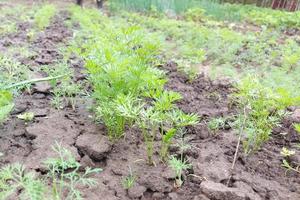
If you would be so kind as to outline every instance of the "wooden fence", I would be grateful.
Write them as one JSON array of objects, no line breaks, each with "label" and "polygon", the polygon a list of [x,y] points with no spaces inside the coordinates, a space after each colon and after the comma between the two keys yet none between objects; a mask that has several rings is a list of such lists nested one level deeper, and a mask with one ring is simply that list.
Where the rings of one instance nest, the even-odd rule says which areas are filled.
[{"label": "wooden fence", "polygon": [[221,0],[221,2],[239,3],[246,4],[254,4],[261,7],[267,7],[275,9],[279,9],[291,11],[296,11],[300,10],[300,0]]}]

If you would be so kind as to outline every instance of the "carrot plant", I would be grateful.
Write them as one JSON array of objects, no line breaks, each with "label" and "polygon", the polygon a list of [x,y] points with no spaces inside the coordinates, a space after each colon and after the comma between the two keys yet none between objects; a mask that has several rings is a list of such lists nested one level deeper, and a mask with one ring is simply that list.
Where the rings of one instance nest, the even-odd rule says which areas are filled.
[{"label": "carrot plant", "polygon": [[0,169],[0,199],[5,199],[12,198],[12,195],[21,191],[20,196],[21,199],[39,200],[47,199],[60,200],[64,199],[69,200],[78,200],[82,199],[82,195],[78,188],[80,186],[84,186],[93,187],[97,184],[96,180],[90,177],[93,174],[98,173],[103,170],[96,168],[92,169],[90,168],[86,168],[83,173],[84,174],[79,173],[79,167],[81,167],[69,150],[65,149],[58,142],[52,147],[58,157],[49,158],[43,163],[47,166],[48,173],[46,177],[38,177],[36,173],[26,170],[25,166],[18,164],[14,164],[6,166]]},{"label": "carrot plant", "polygon": [[20,197],[25,199],[36,200],[40,200],[44,199],[44,194],[46,190],[46,188],[42,180],[38,179],[38,178],[34,172],[27,172],[27,171],[23,165],[19,164],[13,164],[1,168],[0,171],[0,199],[7,199],[11,198],[13,194],[21,190],[22,190]]},{"label": "carrot plant", "polygon": [[233,95],[234,100],[242,110],[244,110],[243,120],[237,120],[235,125],[240,126],[240,121],[245,121],[245,134],[243,139],[243,143],[244,147],[246,153],[259,149],[263,143],[267,141],[271,137],[272,129],[273,127],[278,126],[280,121],[287,113],[285,110],[288,106],[295,105],[299,104],[299,97],[295,96],[291,96],[291,94],[281,89],[274,90],[274,89],[263,86],[258,79],[246,78],[240,82],[240,84],[236,86],[240,90]]},{"label": "carrot plant", "polygon": [[80,163],[77,162],[75,158],[69,150],[64,148],[60,144],[56,142],[56,144],[52,148],[57,155],[58,156],[53,158],[49,158],[43,163],[47,166],[48,172],[47,176],[51,182],[52,191],[52,195],[53,199],[57,200],[64,199],[73,199],[78,200],[82,199],[82,195],[80,191],[76,188],[81,185],[92,187],[96,186],[97,183],[95,179],[89,177],[93,174],[98,173],[102,171],[102,169],[98,168],[93,169],[88,167],[85,170],[83,174],[79,174]]},{"label": "carrot plant", "polygon": [[156,111],[153,107],[149,107],[149,108],[142,111],[141,114],[139,121],[137,122],[140,129],[144,138],[144,141],[146,145],[148,163],[149,165],[153,165],[154,163],[153,159],[154,147],[154,141],[158,133],[158,129],[162,121],[161,117],[160,112]]},{"label": "carrot plant", "polygon": [[175,173],[176,174],[175,187],[181,187],[183,183],[183,179],[182,176],[183,171],[191,168],[193,166],[186,161],[188,160],[180,159],[176,158],[175,156],[171,156],[170,160],[169,161],[169,165]]},{"label": "carrot plant", "polygon": [[169,149],[170,145],[172,144],[172,140],[176,135],[180,135],[182,131],[183,130],[188,126],[192,126],[198,124],[199,122],[199,117],[195,114],[187,114],[177,108],[175,108],[166,113],[164,119],[163,126],[161,126],[161,130],[166,129],[163,127],[171,127],[170,129],[165,132],[167,133],[162,133],[162,140],[161,145],[160,156],[163,161],[165,161],[168,159]]},{"label": "carrot plant", "polygon": [[[78,34],[71,49],[85,60],[85,65],[89,75],[88,79],[93,88],[93,92],[92,96],[95,101],[96,118],[105,124],[108,132],[109,138],[114,141],[124,136],[127,127],[137,126],[142,134],[146,147],[148,164],[154,164],[153,155],[155,151],[154,146],[155,140],[160,133],[161,135],[161,155],[165,161],[168,155],[168,149],[172,139],[179,128],[196,124],[199,119],[194,115],[185,114],[176,107],[175,103],[182,98],[180,94],[172,91],[164,91],[164,85],[166,82],[165,73],[161,70],[152,66],[159,62],[157,58],[161,51],[161,47],[160,38],[156,34],[146,33],[144,29],[137,25],[133,25],[120,18],[114,21],[98,13],[94,13],[93,10],[80,10],[80,17],[77,8],[72,8],[72,19],[78,21],[84,31],[82,35]],[[174,118],[170,121],[171,116]]]}]

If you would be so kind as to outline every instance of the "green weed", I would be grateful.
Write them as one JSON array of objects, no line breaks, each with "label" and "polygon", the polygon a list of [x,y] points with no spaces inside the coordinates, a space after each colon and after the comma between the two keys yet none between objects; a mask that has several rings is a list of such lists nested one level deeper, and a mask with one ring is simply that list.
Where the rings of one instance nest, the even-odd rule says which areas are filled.
[{"label": "green weed", "polygon": [[300,124],[294,124],[294,127],[298,134],[300,134]]},{"label": "green weed", "polygon": [[[93,169],[87,167],[82,175],[79,171],[80,164],[76,161],[71,152],[61,146],[61,145],[57,143],[53,146],[53,150],[57,153],[57,158],[49,158],[45,163],[48,170],[47,179],[45,180],[36,176],[33,172],[27,172],[24,166],[17,164],[9,165],[0,169],[0,199],[6,199],[21,191],[20,196],[21,199],[39,200],[49,199],[51,195],[53,200],[60,200],[64,199],[69,200],[78,200],[82,199],[82,193],[76,188],[80,185],[91,187],[94,187],[97,183],[95,179],[88,177],[93,174],[98,173],[102,170],[97,168]],[[52,190],[48,190],[48,180],[51,182],[50,186]]]},{"label": "green weed", "polygon": [[72,79],[74,72],[69,68],[68,64],[63,62],[58,64],[54,66],[44,66],[42,70],[46,72],[49,76],[55,76],[63,74],[65,74],[65,76],[59,79],[54,79],[50,81],[50,85],[51,84],[53,89],[52,92],[53,93],[52,104],[56,109],[61,109],[65,107],[66,106],[70,106],[74,111],[76,108],[77,101],[79,95],[84,94],[82,87],[82,85],[78,83],[75,83]]}]

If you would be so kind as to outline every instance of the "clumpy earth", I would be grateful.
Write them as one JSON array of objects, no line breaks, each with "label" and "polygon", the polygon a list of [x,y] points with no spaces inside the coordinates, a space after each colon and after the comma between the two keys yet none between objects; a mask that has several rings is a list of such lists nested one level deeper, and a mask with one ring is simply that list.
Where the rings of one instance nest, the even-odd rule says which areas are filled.
[{"label": "clumpy earth", "polygon": [[[45,173],[43,162],[46,158],[56,156],[51,146],[58,142],[64,147],[70,150],[83,167],[100,167],[104,171],[94,176],[98,182],[97,188],[81,188],[85,199],[92,200],[125,200],[129,199],[156,200],[164,199],[173,200],[300,200],[300,177],[298,173],[288,172],[281,166],[282,160],[280,153],[283,146],[291,146],[298,142],[300,138],[292,128],[292,124],[300,121],[300,110],[296,108],[290,108],[292,114],[282,121],[282,126],[274,129],[272,139],[268,142],[258,152],[245,156],[240,148],[236,166],[228,187],[227,183],[231,173],[231,167],[238,138],[234,130],[222,130],[214,134],[209,131],[206,123],[209,118],[231,115],[237,112],[230,107],[230,94],[235,90],[228,79],[211,80],[203,75],[190,82],[186,76],[177,71],[176,64],[170,61],[161,67],[166,71],[169,81],[165,88],[181,93],[183,98],[177,105],[186,112],[196,113],[203,119],[198,126],[188,128],[185,138],[193,147],[183,153],[193,167],[183,175],[184,183],[181,188],[174,187],[175,173],[165,164],[160,162],[158,156],[158,148],[155,154],[155,166],[148,166],[145,159],[146,152],[140,132],[134,129],[126,132],[126,137],[114,144],[108,140],[104,126],[100,124],[95,124],[87,108],[92,104],[88,100],[81,99],[75,110],[67,106],[59,111],[50,106],[51,96],[51,86],[47,83],[39,83],[34,85],[30,94],[25,91],[15,100],[15,108],[9,120],[0,126],[0,152],[4,153],[0,160],[0,166],[17,162],[23,164],[29,169],[41,174]],[[40,69],[44,65],[55,64],[63,60],[63,56],[58,49],[62,45],[66,45],[72,37],[72,30],[66,26],[64,22],[69,19],[69,14],[61,11],[52,21],[50,25],[31,42],[27,36],[27,32],[32,24],[22,23],[18,24],[18,32],[0,37],[0,53],[11,46],[17,47],[27,44],[36,53],[31,57],[23,57],[19,55],[14,55],[16,59],[32,68],[33,77],[44,77]],[[74,81],[85,79],[83,62],[74,56],[67,64],[75,70]],[[134,187],[128,190],[123,189],[121,179],[129,174],[129,168],[137,178]],[[26,124],[15,116],[25,112],[33,112],[35,116],[34,121]],[[175,145],[171,149],[172,155],[179,152]],[[300,162],[299,154],[294,160]],[[155,143],[159,144],[159,137]]]}]

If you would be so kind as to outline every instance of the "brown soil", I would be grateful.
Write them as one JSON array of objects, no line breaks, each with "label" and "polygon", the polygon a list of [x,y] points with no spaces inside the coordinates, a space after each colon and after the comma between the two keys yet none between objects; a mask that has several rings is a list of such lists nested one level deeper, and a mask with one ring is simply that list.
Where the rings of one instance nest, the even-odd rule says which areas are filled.
[{"label": "brown soil", "polygon": [[[184,98],[177,105],[186,112],[193,112],[198,114],[202,117],[202,121],[198,126],[189,128],[185,137],[193,147],[185,153],[185,156],[194,167],[183,175],[185,182],[181,188],[174,188],[174,174],[167,165],[159,161],[158,152],[154,153],[156,166],[147,166],[145,159],[146,151],[138,130],[127,131],[126,138],[119,141],[115,144],[110,143],[107,139],[103,125],[93,123],[87,108],[90,103],[84,100],[73,110],[67,107],[61,110],[55,110],[50,106],[51,94],[49,85],[35,85],[32,94],[22,93],[15,101],[16,106],[10,118],[0,129],[0,152],[4,153],[0,160],[0,166],[11,163],[24,163],[27,167],[40,173],[45,171],[43,164],[46,158],[55,156],[50,146],[57,141],[72,152],[80,163],[84,166],[99,167],[103,168],[103,172],[95,176],[99,184],[95,189],[83,188],[84,199],[93,200],[117,200],[136,199],[149,200],[160,199],[183,200],[260,200],[295,200],[300,199],[300,175],[290,172],[286,173],[281,164],[280,150],[285,145],[291,146],[300,140],[293,131],[291,125],[297,118],[296,114],[284,121],[282,127],[274,130],[275,136],[256,153],[246,156],[240,153],[233,176],[230,182],[230,187],[226,186],[237,141],[237,137],[233,130],[224,130],[215,135],[210,133],[205,122],[210,117],[231,115],[234,111],[228,107],[229,101],[228,95],[234,90],[228,80],[220,80],[212,81],[202,75],[192,82],[176,70],[176,64],[171,62],[163,66],[167,73],[169,81],[165,89],[171,89],[181,93]],[[41,65],[58,63],[64,58],[57,49],[59,45],[66,44],[72,33],[63,23],[69,18],[67,13],[61,12],[44,32],[38,35],[37,39],[31,43],[26,36],[27,28],[20,28],[18,34],[5,36],[0,39],[0,49],[6,49],[5,41],[20,40],[20,43],[10,42],[10,46],[29,43],[38,56],[30,58],[17,58],[37,70]],[[127,191],[123,189],[121,182],[122,178],[128,175],[130,167],[137,178],[135,186]],[[79,58],[74,57],[68,64],[76,70],[74,80],[85,78],[81,73],[83,65]],[[17,119],[16,115],[24,112],[32,112],[36,115],[34,121],[26,125],[23,121]],[[172,154],[177,154],[177,147],[171,147]],[[280,134],[287,131],[287,135]],[[28,24],[23,27],[31,26]]]}]

